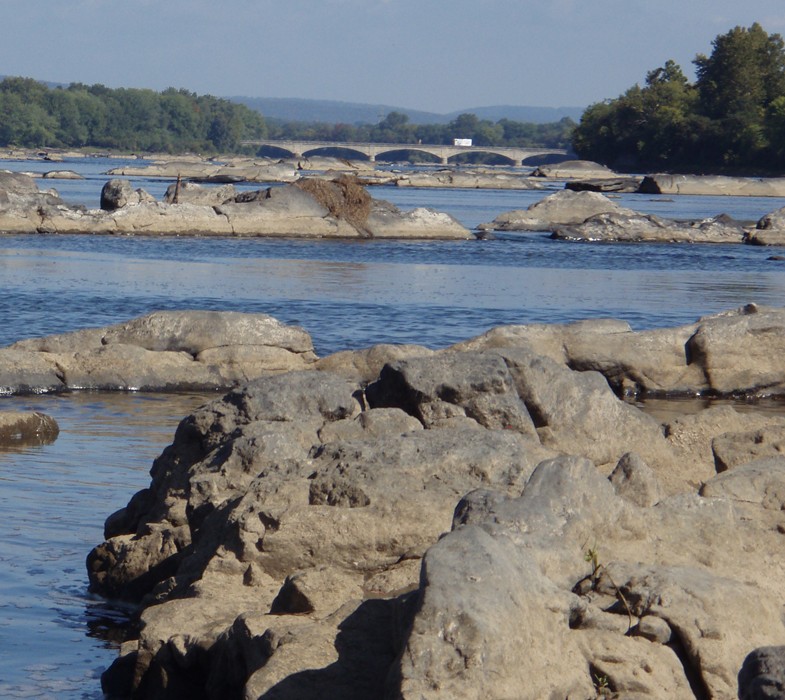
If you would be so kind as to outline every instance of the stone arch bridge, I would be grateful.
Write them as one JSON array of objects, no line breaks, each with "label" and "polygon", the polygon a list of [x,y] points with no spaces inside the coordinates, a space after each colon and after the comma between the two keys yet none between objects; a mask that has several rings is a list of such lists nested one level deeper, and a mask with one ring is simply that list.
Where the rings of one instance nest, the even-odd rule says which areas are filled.
[{"label": "stone arch bridge", "polygon": [[356,153],[370,161],[382,160],[385,154],[402,151],[422,152],[437,157],[442,164],[448,164],[451,158],[464,153],[481,153],[498,155],[508,160],[515,165],[524,165],[525,161],[533,157],[554,155],[565,156],[569,153],[566,149],[475,146],[375,143],[280,140],[249,140],[240,142],[245,146],[269,146],[289,153],[296,158],[316,155],[327,149],[340,149]]}]

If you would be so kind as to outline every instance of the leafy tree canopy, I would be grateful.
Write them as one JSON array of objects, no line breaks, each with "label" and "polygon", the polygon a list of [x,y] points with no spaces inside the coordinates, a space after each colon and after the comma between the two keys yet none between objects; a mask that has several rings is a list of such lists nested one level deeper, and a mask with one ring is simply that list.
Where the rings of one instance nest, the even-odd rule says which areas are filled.
[{"label": "leafy tree canopy", "polygon": [[785,165],[785,44],[780,34],[769,34],[757,23],[748,28],[737,27],[715,38],[711,56],[697,55],[695,61],[697,80],[691,84],[678,65],[671,61],[647,74],[644,87],[634,86],[616,99],[591,105],[583,115],[573,137],[574,148],[580,156],[623,169],[724,170],[783,170]]},{"label": "leafy tree canopy", "polygon": [[209,96],[199,96],[184,90],[168,89],[161,93],[142,89],[111,89],[99,84],[90,86],[75,82],[64,88],[51,88],[33,79],[10,77],[0,82],[0,144],[31,148],[56,147],[76,148],[83,147],[113,148],[123,150],[176,152],[195,151],[208,152],[241,150],[240,140],[265,138],[268,132],[262,115],[242,105]]},{"label": "leafy tree canopy", "polygon": [[257,112],[243,105],[210,96],[199,96],[186,90],[169,88],[160,93],[151,90],[126,88],[112,89],[100,84],[73,83],[65,87],[51,88],[33,79],[11,77],[0,81],[0,145],[33,148],[105,148],[138,152],[247,152],[240,142],[267,139],[313,140],[350,143],[373,142],[397,144],[450,144],[454,138],[471,138],[476,145],[568,148],[575,123],[568,118],[554,124],[527,124],[504,119],[497,122],[480,119],[475,114],[462,114],[446,125],[417,125],[410,123],[407,115],[392,111],[376,124],[339,124],[267,121]]}]

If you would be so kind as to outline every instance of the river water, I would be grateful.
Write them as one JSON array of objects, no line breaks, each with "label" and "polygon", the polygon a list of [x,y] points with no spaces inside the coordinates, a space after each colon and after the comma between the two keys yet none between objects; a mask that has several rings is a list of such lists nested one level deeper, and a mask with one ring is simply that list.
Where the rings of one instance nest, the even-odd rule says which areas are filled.
[{"label": "river water", "polygon": [[[785,297],[785,262],[774,259],[780,251],[746,246],[619,244],[592,244],[552,241],[540,234],[504,234],[493,240],[449,242],[319,241],[73,236],[0,236],[0,343],[122,321],[158,309],[219,309],[270,313],[285,322],[303,325],[313,336],[318,355],[383,342],[413,342],[439,348],[505,323],[558,322],[597,317],[623,318],[637,330],[691,322],[700,316],[751,302],[781,306]],[[67,396],[2,397],[0,410],[32,408],[55,416],[62,434],[51,444],[18,446],[0,451],[0,698],[101,698],[99,676],[116,655],[116,621],[125,615],[122,607],[88,596],[84,560],[90,548],[102,540],[103,520],[148,483],[151,460],[170,442],[177,421],[210,396],[81,393]],[[424,205],[450,212],[471,229],[510,209],[524,208],[546,195],[548,191],[420,190],[379,187],[371,193],[405,209]],[[724,213],[749,222],[785,205],[782,199],[622,195],[619,202],[634,209],[677,218],[700,218]],[[105,171],[117,161],[93,159],[62,164],[0,162],[0,168],[40,171],[67,168],[83,173],[85,181],[51,181],[67,200],[96,208]],[[167,183],[138,179],[133,182],[160,197]]]}]

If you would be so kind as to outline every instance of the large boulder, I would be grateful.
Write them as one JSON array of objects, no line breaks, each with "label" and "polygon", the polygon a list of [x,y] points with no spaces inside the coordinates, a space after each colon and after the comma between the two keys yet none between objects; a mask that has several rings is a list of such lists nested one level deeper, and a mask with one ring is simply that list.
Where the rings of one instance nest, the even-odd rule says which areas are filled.
[{"label": "large boulder", "polygon": [[153,202],[154,198],[146,192],[140,188],[134,189],[129,181],[124,179],[113,179],[106,182],[101,191],[100,204],[100,208],[105,211],[113,211],[129,205],[138,204],[145,202]]}]

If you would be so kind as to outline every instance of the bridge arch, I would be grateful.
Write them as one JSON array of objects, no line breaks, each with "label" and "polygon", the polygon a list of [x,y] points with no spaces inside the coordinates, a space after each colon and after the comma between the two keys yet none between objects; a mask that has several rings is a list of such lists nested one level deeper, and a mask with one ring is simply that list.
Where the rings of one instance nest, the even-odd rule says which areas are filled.
[{"label": "bridge arch", "polygon": [[421,162],[433,163],[438,164],[442,162],[440,157],[429,150],[420,148],[408,147],[395,148],[385,151],[381,151],[376,154],[376,160],[391,162],[413,162],[410,157],[415,154]]},{"label": "bridge arch", "polygon": [[261,158],[282,159],[290,159],[296,157],[296,154],[291,150],[283,147],[271,145],[261,145],[257,151],[256,156]]},{"label": "bridge arch", "polygon": [[463,164],[462,163],[472,164],[476,163],[480,164],[495,165],[517,165],[518,161],[515,158],[496,152],[491,147],[486,150],[482,150],[476,149],[470,152],[458,153],[448,156],[447,163]]},{"label": "bridge arch", "polygon": [[340,158],[348,160],[362,160],[366,161],[370,160],[368,154],[362,151],[344,146],[332,146],[326,145],[305,150],[301,155],[306,158],[312,156],[320,156]]}]

